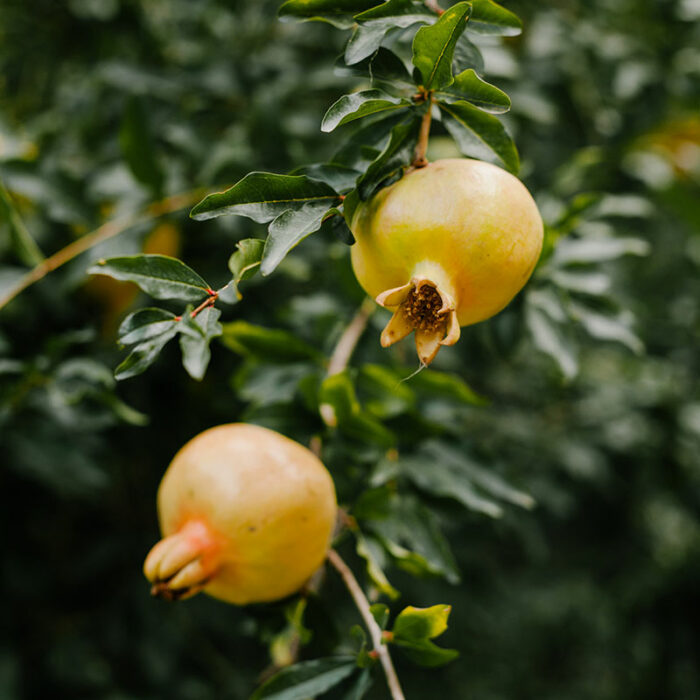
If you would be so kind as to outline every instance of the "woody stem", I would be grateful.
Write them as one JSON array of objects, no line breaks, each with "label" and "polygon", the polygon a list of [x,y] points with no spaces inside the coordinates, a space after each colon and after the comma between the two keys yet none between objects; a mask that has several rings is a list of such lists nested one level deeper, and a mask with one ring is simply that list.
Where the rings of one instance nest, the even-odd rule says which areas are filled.
[{"label": "woody stem", "polygon": [[420,168],[425,166],[428,162],[426,156],[432,118],[432,111],[433,97],[430,93],[427,100],[427,108],[421,122],[418,141],[415,150],[413,160],[411,164],[413,168]]}]

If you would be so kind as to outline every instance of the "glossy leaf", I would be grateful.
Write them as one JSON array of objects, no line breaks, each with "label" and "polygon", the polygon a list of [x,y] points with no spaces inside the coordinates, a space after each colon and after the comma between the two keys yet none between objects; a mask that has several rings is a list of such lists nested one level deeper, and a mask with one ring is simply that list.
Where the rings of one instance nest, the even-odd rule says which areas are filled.
[{"label": "glossy leaf", "polygon": [[459,657],[459,652],[452,649],[444,649],[436,645],[428,639],[421,639],[423,640],[411,642],[402,640],[398,640],[396,644],[409,659],[420,666],[429,667],[438,667],[447,664]]},{"label": "glossy leaf", "polygon": [[283,19],[311,20],[326,21],[341,28],[349,28],[353,23],[352,16],[379,4],[380,0],[287,0],[280,8],[278,12],[279,17]]},{"label": "glossy leaf", "polygon": [[180,331],[180,344],[182,355],[183,366],[192,378],[199,381],[203,378],[210,360],[211,354],[209,345],[212,339],[222,334],[223,329],[219,321],[221,310],[210,307],[201,311],[194,319],[188,314],[183,315]]},{"label": "glossy leaf", "polygon": [[344,56],[345,63],[349,66],[353,66],[358,64],[373,54],[381,45],[387,33],[391,27],[386,25],[383,21],[379,23],[370,23],[366,25],[360,24],[355,27],[345,49]]},{"label": "glossy leaf", "polygon": [[381,21],[385,21],[387,26],[405,28],[418,21],[431,22],[435,20],[435,15],[421,0],[387,0],[387,2],[377,3],[375,7],[358,14],[355,17],[356,22],[364,24],[372,24]]},{"label": "glossy leaf", "polygon": [[354,188],[356,179],[360,176],[361,172],[358,170],[339,163],[330,162],[299,167],[292,174],[297,174],[304,175],[311,179],[318,180],[325,183],[334,189],[337,193],[344,193]]},{"label": "glossy leaf", "polygon": [[174,323],[172,329],[150,339],[136,345],[127,357],[115,370],[115,378],[120,381],[137,375],[142,373],[155,361],[163,347],[178,333],[176,325]]},{"label": "glossy leaf", "polygon": [[390,141],[376,159],[370,164],[365,173],[358,181],[358,192],[361,199],[366,200],[370,198],[378,188],[388,180],[400,177],[404,169],[410,164],[418,138],[420,120],[414,119],[407,123],[397,125],[392,129]]},{"label": "glossy leaf", "polygon": [[367,573],[374,586],[382,593],[393,600],[399,597],[399,592],[391,585],[383,571],[381,559],[382,551],[380,545],[370,536],[366,537],[359,532],[355,532],[357,554],[364,559],[366,563]]},{"label": "glossy leaf", "polygon": [[254,172],[247,175],[232,187],[224,192],[209,195],[192,209],[190,216],[197,220],[205,220],[224,215],[234,214],[248,217],[259,223],[268,223],[286,210],[300,208],[307,204],[315,204],[326,203],[329,209],[338,198],[336,191],[326,184],[302,175],[283,175],[261,172]]},{"label": "glossy leaf", "polygon": [[422,78],[422,85],[427,89],[441,89],[451,84],[453,80],[452,67],[453,56],[456,43],[465,28],[471,12],[471,4],[467,2],[460,2],[444,12],[434,25],[419,29],[413,41],[413,63],[420,73]]},{"label": "glossy leaf", "polygon": [[444,126],[457,143],[464,155],[492,160],[492,154],[496,155],[510,172],[517,172],[519,168],[519,157],[514,143],[499,120],[493,116],[464,101],[453,103],[440,103]]},{"label": "glossy leaf", "polygon": [[424,369],[410,379],[410,385],[419,392],[431,396],[446,397],[463,403],[477,405],[487,405],[490,400],[479,395],[458,375],[430,369]]},{"label": "glossy leaf", "polygon": [[581,238],[579,239],[563,239],[557,245],[551,259],[552,263],[557,265],[598,263],[613,260],[626,255],[634,255],[643,256],[649,254],[650,248],[648,242],[635,238]]},{"label": "glossy leaf", "polygon": [[412,105],[409,101],[393,97],[387,93],[376,89],[371,89],[342,96],[328,109],[322,121],[321,129],[325,132],[332,132],[336,127],[375,113],[403,108]]},{"label": "glossy leaf", "polygon": [[473,68],[478,74],[483,74],[485,69],[484,60],[481,52],[477,46],[473,43],[465,31],[459,38],[455,46],[453,58],[453,72],[460,73],[466,69]]},{"label": "glossy leaf", "polygon": [[233,276],[232,280],[219,292],[219,298],[228,303],[235,303],[242,298],[238,286],[241,282],[253,276],[259,269],[265,245],[265,241],[257,239],[245,239],[238,242],[236,251],[229,257],[228,266]]},{"label": "glossy leaf", "polygon": [[89,268],[88,274],[102,274],[124,281],[135,282],[144,292],[157,299],[179,299],[187,301],[198,301],[208,294],[210,289],[209,284],[193,270],[176,258],[160,255],[142,255],[117,257],[99,261]]},{"label": "glossy leaf", "polygon": [[142,342],[171,331],[176,325],[178,318],[172,313],[163,309],[151,307],[141,309],[127,316],[121,324],[117,332],[119,344],[130,345]]},{"label": "glossy leaf", "polygon": [[320,358],[320,354],[317,350],[300,340],[292,334],[282,330],[265,328],[243,321],[234,321],[223,324],[223,330],[222,341],[226,347],[241,355],[251,355],[258,358],[278,362],[293,362],[301,360],[316,360]]},{"label": "glossy leaf", "polygon": [[306,700],[326,692],[340,683],[354,672],[356,668],[355,659],[351,656],[338,656],[302,662],[284,669],[267,681],[251,696],[250,700]]},{"label": "glossy leaf", "polygon": [[451,610],[451,605],[435,605],[427,608],[418,608],[409,606],[400,612],[395,621],[392,630],[395,641],[400,640],[412,642],[424,639],[433,639],[446,631],[447,623]]},{"label": "glossy leaf", "polygon": [[493,113],[504,113],[510,109],[511,101],[505,93],[495,86],[481,79],[473,69],[467,69],[455,76],[454,82],[442,92],[437,92],[437,99],[446,102],[465,100],[486,111]]},{"label": "glossy leaf", "polygon": [[381,46],[372,57],[368,66],[371,79],[373,85],[386,85],[394,89],[399,88],[413,88],[414,86],[411,76],[401,58],[392,51]]},{"label": "glossy leaf", "polygon": [[522,32],[522,22],[516,15],[492,0],[471,0],[472,6],[472,12],[469,24],[470,31],[488,35],[515,36]]}]

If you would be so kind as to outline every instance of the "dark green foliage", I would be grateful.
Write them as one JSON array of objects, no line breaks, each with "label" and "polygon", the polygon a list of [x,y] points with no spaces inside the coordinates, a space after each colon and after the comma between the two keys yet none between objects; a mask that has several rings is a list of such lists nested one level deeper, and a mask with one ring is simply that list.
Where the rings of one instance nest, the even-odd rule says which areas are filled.
[{"label": "dark green foliage", "polygon": [[[278,22],[276,1],[2,0],[0,15],[0,298],[32,267],[107,221],[133,215],[156,198],[202,187],[212,194],[195,209],[205,223],[174,213],[181,251],[143,251],[154,222],[143,221],[52,273],[0,309],[0,469],[3,494],[3,638],[0,647],[0,698],[249,699],[271,659],[282,657],[295,633],[303,642],[299,663],[259,688],[257,697],[386,698],[386,686],[367,639],[350,631],[360,620],[337,576],[329,570],[319,594],[241,610],[200,596],[177,606],[152,600],[140,570],[144,555],[158,537],[154,496],[163,471],[183,442],[213,424],[242,420],[267,425],[305,444],[318,435],[349,524],[336,546],[377,601],[371,612],[395,642],[390,645],[408,700],[442,694],[446,699],[693,700],[700,696],[698,455],[700,451],[700,228],[697,101],[698,13],[692,2],[495,2],[445,3],[442,21],[419,0],[291,0],[282,6],[283,19],[325,19],[326,24]],[[327,378],[327,359],[364,297],[350,273],[347,227],[355,206],[409,167],[426,103],[420,86],[437,89],[429,158],[459,157],[460,150],[517,167],[516,136],[523,179],[536,197],[548,229],[542,260],[527,288],[501,315],[464,331],[462,340],[414,377],[410,341],[382,351],[377,339],[387,313],[376,310],[347,370]],[[85,276],[88,269],[138,283],[145,293],[124,302],[98,291],[108,276]]]}]

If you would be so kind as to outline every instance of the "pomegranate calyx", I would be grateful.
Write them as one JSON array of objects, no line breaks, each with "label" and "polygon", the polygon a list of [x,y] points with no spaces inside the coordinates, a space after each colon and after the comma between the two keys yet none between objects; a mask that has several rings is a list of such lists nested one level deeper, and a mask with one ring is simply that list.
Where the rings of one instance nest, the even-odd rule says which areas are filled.
[{"label": "pomegranate calyx", "polygon": [[424,277],[413,277],[409,283],[383,292],[376,297],[377,304],[387,307],[397,307],[381,336],[381,345],[386,348],[415,331],[415,340],[419,359],[424,366],[430,364],[437,354],[441,346],[456,344],[461,334],[454,300],[434,282]]}]

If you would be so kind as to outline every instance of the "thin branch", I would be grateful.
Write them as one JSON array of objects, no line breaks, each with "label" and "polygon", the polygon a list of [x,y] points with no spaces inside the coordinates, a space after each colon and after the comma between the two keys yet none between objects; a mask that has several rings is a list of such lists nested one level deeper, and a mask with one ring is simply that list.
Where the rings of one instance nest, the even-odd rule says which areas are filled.
[{"label": "thin branch", "polygon": [[428,163],[426,156],[432,118],[432,111],[433,99],[431,93],[427,100],[427,108],[421,122],[418,141],[415,150],[413,160],[411,164],[412,168],[420,168],[425,167]]},{"label": "thin branch", "polygon": [[0,298],[0,310],[23,291],[53,271],[64,265],[91,248],[137,225],[183,209],[192,205],[203,196],[204,191],[199,189],[193,191],[172,196],[153,203],[137,214],[128,216],[105,223],[92,232],[80,238],[46,259],[31,270],[24,276]]},{"label": "thin branch", "polygon": [[444,10],[440,8],[436,0],[424,0],[424,4],[425,4],[427,8],[439,15],[442,15],[444,12]]},{"label": "thin branch", "polygon": [[388,648],[382,641],[382,631],[370,611],[370,605],[362,589],[351,570],[335,550],[330,548],[327,559],[338,572],[351,595],[356,605],[370,634],[374,649],[384,670],[391,696],[393,700],[405,700]]},{"label": "thin branch", "polygon": [[371,298],[365,299],[352,320],[346,328],[335,347],[328,364],[327,377],[342,372],[347,366],[354,350],[359,340],[367,325],[369,319],[375,308],[375,303]]}]

